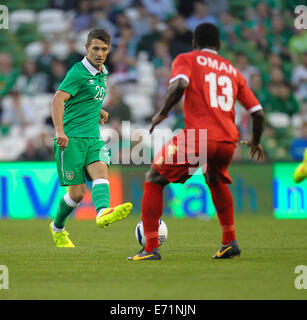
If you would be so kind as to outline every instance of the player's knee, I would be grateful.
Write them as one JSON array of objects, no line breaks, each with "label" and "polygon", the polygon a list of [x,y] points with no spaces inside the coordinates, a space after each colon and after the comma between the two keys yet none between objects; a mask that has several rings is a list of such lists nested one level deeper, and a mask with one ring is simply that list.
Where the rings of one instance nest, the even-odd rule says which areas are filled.
[{"label": "player's knee", "polygon": [[74,202],[78,203],[82,201],[84,196],[84,194],[80,194],[82,193],[78,194],[75,194],[72,196],[71,197]]},{"label": "player's knee", "polygon": [[150,171],[146,171],[148,172],[145,172],[145,180],[146,182],[150,182],[152,179],[151,174],[150,176]]},{"label": "player's knee", "polygon": [[160,185],[165,186],[169,183],[168,180],[167,180],[156,171],[154,170],[150,170],[145,173],[145,182],[147,182]]},{"label": "player's knee", "polygon": [[69,193],[71,198],[74,202],[78,203],[82,201],[85,195],[86,191],[87,190],[81,189],[79,190],[77,190]]},{"label": "player's knee", "polygon": [[145,182],[155,183],[155,179],[156,180],[154,176],[152,174],[150,170],[146,172],[145,175]]}]

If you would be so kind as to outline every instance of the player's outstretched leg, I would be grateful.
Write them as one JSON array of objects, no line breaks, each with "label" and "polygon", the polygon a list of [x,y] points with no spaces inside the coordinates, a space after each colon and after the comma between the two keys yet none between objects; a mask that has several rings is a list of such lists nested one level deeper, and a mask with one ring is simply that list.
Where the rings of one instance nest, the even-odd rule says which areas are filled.
[{"label": "player's outstretched leg", "polygon": [[127,217],[130,213],[132,209],[132,203],[128,202],[111,208],[109,204],[110,200],[109,180],[105,179],[94,179],[92,187],[92,199],[96,209],[97,215],[96,220],[97,226],[101,228],[105,228],[111,224],[118,221],[122,220]]},{"label": "player's outstretched leg", "polygon": [[115,222],[122,220],[128,216],[133,208],[132,203],[128,202],[117,206],[113,208],[111,207],[103,209],[100,210],[96,218],[96,222],[99,228],[105,228]]},{"label": "player's outstretched leg", "polygon": [[307,176],[307,147],[304,152],[304,155],[303,160],[295,170],[293,180],[294,178],[294,182],[298,183],[303,181]]}]

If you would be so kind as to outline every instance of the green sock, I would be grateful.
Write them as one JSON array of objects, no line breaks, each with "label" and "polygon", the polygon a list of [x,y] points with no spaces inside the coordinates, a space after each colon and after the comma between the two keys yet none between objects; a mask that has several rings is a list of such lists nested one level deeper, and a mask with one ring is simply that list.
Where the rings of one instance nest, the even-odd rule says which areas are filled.
[{"label": "green sock", "polygon": [[54,226],[57,228],[62,229],[64,228],[65,221],[66,219],[69,215],[75,208],[77,205],[69,196],[68,192],[60,201],[57,212],[54,222]]},{"label": "green sock", "polygon": [[92,198],[97,214],[98,214],[101,208],[108,208],[109,206],[110,198],[110,194],[109,187],[108,180],[104,179],[96,179],[104,182],[93,182],[92,191],[91,196],[92,194]]}]

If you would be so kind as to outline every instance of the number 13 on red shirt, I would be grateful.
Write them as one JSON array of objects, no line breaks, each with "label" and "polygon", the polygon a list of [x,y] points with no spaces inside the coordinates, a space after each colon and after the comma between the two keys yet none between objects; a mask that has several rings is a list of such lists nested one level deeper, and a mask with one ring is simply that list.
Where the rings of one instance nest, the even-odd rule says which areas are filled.
[{"label": "number 13 on red shirt", "polygon": [[[205,75],[205,82],[209,82],[209,87],[210,103],[211,107],[216,108],[220,107],[223,111],[229,111],[232,109],[233,105],[233,90],[232,83],[231,79],[227,76],[224,75],[217,77],[216,73],[212,72],[210,73]],[[221,91],[223,95],[217,95],[217,86],[220,86],[222,91]]]}]

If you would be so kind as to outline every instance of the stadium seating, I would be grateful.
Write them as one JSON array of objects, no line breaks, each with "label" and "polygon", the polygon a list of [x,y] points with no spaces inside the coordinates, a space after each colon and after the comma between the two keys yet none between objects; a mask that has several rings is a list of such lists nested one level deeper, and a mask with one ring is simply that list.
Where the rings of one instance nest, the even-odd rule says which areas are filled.
[{"label": "stadium seating", "polygon": [[[50,47],[50,54],[66,64],[70,53],[71,55],[68,39],[75,39],[76,54],[86,55],[85,45],[90,29],[82,30],[78,33],[74,31],[74,20],[77,14],[77,8],[67,11],[63,10],[64,2],[53,3],[54,8],[48,8],[48,0],[35,1],[31,0],[9,0],[8,4],[10,15],[10,32],[2,32],[0,38],[0,46],[13,57],[14,68],[22,71],[25,60],[39,58],[43,49],[42,40],[48,40]],[[237,0],[228,0],[228,11],[232,14],[233,24],[225,29],[223,34],[221,54],[235,63],[236,52],[244,52],[250,65],[257,68],[263,81],[263,87],[269,91],[271,66],[268,57],[277,47],[273,48],[265,47],[268,35],[273,39],[279,36],[273,33],[272,21],[268,19],[264,23],[258,16],[257,8],[258,0],[243,1]],[[159,87],[161,80],[157,78],[156,66],[153,62],[153,52],[148,51],[139,51],[133,40],[127,46],[127,52],[135,60],[135,65],[128,66],[128,72],[113,72],[112,68],[107,84],[123,87],[123,99],[130,108],[136,125],[143,124],[148,125],[148,121],[155,111],[156,105],[164,91],[165,84]],[[289,142],[298,133],[304,113],[303,102],[299,100],[301,112],[290,117],[286,114],[279,112],[268,114],[266,122],[276,130],[275,137],[268,136],[268,150],[273,144],[284,150],[275,154],[285,154],[286,159]],[[100,10],[105,10],[105,16],[117,29],[117,34],[112,39],[111,57],[115,50],[121,34],[119,25],[126,22],[116,20],[116,14],[119,12],[124,14],[130,23],[138,18],[138,10],[133,1],[130,7],[123,9],[111,6],[106,9],[102,6]],[[276,9],[281,10],[279,14],[285,17],[285,34],[290,36],[294,35],[290,17],[296,2],[291,0],[289,4],[276,1],[267,1],[268,11],[273,15]],[[37,125],[49,115],[50,94],[45,92],[31,97],[32,104],[37,116]],[[293,69],[299,61],[299,57],[293,59],[285,54],[280,54],[282,62],[282,72],[285,78],[289,80]],[[249,130],[244,109],[238,104],[236,108],[236,122],[243,137],[247,135]],[[157,38],[163,41],[164,31],[172,27],[172,20],[166,21],[157,21],[156,25],[155,34],[152,39],[152,48]],[[264,42],[259,43],[259,38],[245,38],[244,29],[255,30],[258,26],[263,33]],[[283,133],[286,134],[285,143],[279,141],[279,135],[278,130],[290,129]],[[95,9],[90,12],[92,20],[90,27],[94,27],[100,23],[95,20]],[[8,140],[16,138],[19,131],[14,128],[9,133]],[[13,156],[4,151],[5,143],[0,146],[0,157]],[[227,42],[232,27],[236,39]],[[242,159],[248,158],[248,153],[242,152]],[[95,5],[99,8],[99,1],[93,1]],[[269,105],[271,101],[265,101],[264,105]],[[24,137],[22,135],[18,138],[22,141]],[[269,156],[273,159],[274,153]],[[266,28],[265,32],[260,28]],[[18,145],[22,145],[21,141]]]},{"label": "stadium seating", "polygon": [[27,57],[36,59],[42,52],[42,43],[39,41],[29,43],[26,47],[25,50]]},{"label": "stadium seating", "polygon": [[19,9],[21,10],[16,10],[11,13],[10,14],[9,18],[10,23],[10,27],[13,32],[15,32],[18,28],[20,24],[31,24],[36,23],[37,16],[35,11],[34,10],[26,9]]}]

